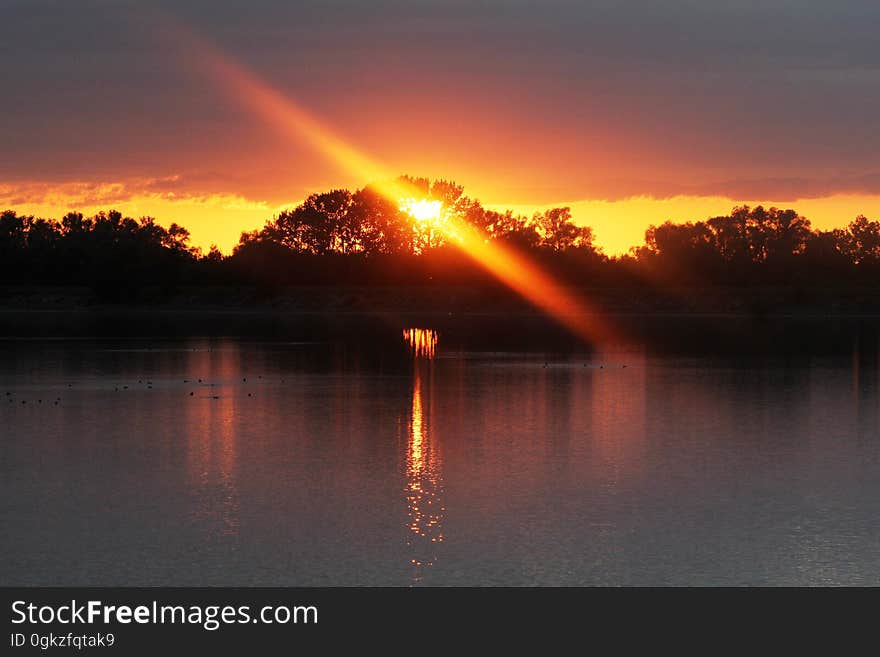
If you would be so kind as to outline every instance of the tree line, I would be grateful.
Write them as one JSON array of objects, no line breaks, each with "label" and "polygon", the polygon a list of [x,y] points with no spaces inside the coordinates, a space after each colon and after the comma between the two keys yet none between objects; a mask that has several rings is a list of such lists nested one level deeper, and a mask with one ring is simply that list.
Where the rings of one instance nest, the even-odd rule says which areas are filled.
[{"label": "tree line", "polygon": [[[258,230],[243,233],[232,254],[225,256],[213,247],[207,254],[189,246],[189,231],[175,223],[164,229],[151,216],[133,220],[114,210],[88,217],[72,211],[58,221],[17,214],[13,209],[0,213],[0,275],[6,283],[90,285],[105,298],[125,300],[147,286],[169,291],[183,283],[273,286],[307,284],[364,285],[494,285],[494,279],[445,236],[440,218],[415,219],[406,208],[370,186],[352,192],[341,188],[312,195],[295,208],[281,212]],[[623,256],[608,257],[595,246],[592,229],[574,224],[569,207],[553,208],[530,216],[487,209],[453,182],[408,178],[404,181],[426,199],[439,202],[442,212],[464,219],[488,239],[529,254],[539,264],[568,283],[587,286],[780,285],[875,283],[880,281],[880,223],[859,215],[845,228],[824,231],[813,229],[808,219],[791,209],[738,206],[727,215],[686,223],[668,222],[647,228],[644,242]]]},{"label": "tree line", "polygon": [[0,213],[0,275],[5,283],[67,285],[89,285],[104,296],[121,298],[147,283],[168,289],[179,282],[185,268],[190,267],[201,258],[201,254],[189,246],[189,231],[174,222],[167,229],[150,217],[131,219],[114,210],[87,217],[78,212],[71,212],[58,220],[19,215],[11,209]]},{"label": "tree line", "polygon": [[[266,223],[262,229],[242,234],[236,253],[260,243],[280,245],[296,253],[316,255],[339,254],[362,254],[368,256],[396,254],[421,254],[447,245],[447,240],[435,222],[414,220],[402,203],[389,198],[374,187],[368,186],[353,193],[343,188],[311,195],[298,207],[283,212]],[[591,228],[574,225],[569,208],[554,208],[528,218],[509,211],[499,212],[486,209],[477,201],[465,196],[463,187],[452,182],[405,177],[397,181],[422,198],[438,202],[443,213],[459,217],[485,234],[488,239],[497,239],[525,249],[545,249],[560,251],[572,248],[593,248],[593,234]]]}]

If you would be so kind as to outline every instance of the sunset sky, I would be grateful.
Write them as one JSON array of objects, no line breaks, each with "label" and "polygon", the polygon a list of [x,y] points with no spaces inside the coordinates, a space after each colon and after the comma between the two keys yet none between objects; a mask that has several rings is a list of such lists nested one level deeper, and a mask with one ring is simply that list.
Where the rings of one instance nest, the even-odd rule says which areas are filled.
[{"label": "sunset sky", "polygon": [[0,76],[4,97],[0,109],[0,207],[58,217],[72,208],[88,213],[111,208],[188,226],[198,247],[215,243],[228,252],[242,231],[258,227],[281,208],[296,204],[311,192],[370,183],[370,173],[344,168],[306,139],[296,142],[242,101],[235,86],[204,72],[202,41],[314,116],[339,138],[397,173],[456,180],[488,206],[529,212],[551,205],[571,205],[575,219],[594,228],[598,244],[613,255],[641,241],[646,225],[667,220],[694,220],[725,213],[741,202],[794,206],[821,228],[844,225],[860,212],[880,220],[880,48],[876,47],[880,5],[872,0],[731,2],[719,0],[648,2],[395,1],[179,0],[172,2],[72,0],[0,0]]}]

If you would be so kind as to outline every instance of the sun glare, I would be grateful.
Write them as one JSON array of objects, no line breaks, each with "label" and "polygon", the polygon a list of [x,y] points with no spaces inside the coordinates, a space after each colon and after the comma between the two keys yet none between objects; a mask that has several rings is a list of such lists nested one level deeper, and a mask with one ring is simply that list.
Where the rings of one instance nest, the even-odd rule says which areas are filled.
[{"label": "sun glare", "polygon": [[438,200],[422,199],[406,198],[400,200],[400,209],[407,213],[419,222],[428,223],[439,223],[442,216],[442,203]]},{"label": "sun glare", "polygon": [[275,126],[286,136],[298,143],[304,139],[343,169],[363,179],[378,181],[376,188],[386,199],[396,199],[399,208],[408,214],[425,229],[430,241],[435,233],[454,243],[469,257],[531,303],[551,315],[577,335],[589,341],[600,342],[610,337],[610,327],[600,320],[593,308],[578,294],[568,289],[524,255],[507,245],[490,240],[484,232],[453,213],[438,200],[425,199],[413,185],[394,179],[392,173],[386,166],[343,139],[286,96],[270,86],[250,71],[208,44],[185,31],[173,30],[182,36],[208,74],[264,120]]}]

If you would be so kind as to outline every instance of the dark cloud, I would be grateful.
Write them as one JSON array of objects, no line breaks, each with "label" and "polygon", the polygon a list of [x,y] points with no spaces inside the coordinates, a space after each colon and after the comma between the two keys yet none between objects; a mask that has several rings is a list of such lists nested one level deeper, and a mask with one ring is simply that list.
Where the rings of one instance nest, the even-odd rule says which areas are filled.
[{"label": "dark cloud", "polygon": [[880,6],[877,2],[671,0],[666,2],[397,1],[179,0],[171,2],[44,0],[0,0],[0,71],[5,99],[0,105],[0,145],[13,156],[0,159],[0,180],[156,177],[159,171],[183,171],[187,178],[235,181],[251,192],[288,180],[305,187],[333,173],[307,150],[290,148],[180,63],[180,53],[161,45],[162,16],[184,23],[307,104],[366,147],[408,168],[421,162],[406,149],[417,148],[427,163],[454,177],[458,167],[470,175],[509,181],[509,187],[526,196],[615,197],[637,194],[715,193],[752,198],[880,191],[875,162],[880,130],[880,49],[875,45]]}]

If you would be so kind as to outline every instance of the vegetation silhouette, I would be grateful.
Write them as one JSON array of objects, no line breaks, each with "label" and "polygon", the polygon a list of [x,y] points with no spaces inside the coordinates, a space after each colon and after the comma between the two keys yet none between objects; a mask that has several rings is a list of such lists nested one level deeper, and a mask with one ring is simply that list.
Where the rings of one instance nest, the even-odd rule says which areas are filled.
[{"label": "vegetation silhouette", "polygon": [[136,221],[115,210],[86,218],[81,213],[70,212],[59,221],[20,215],[8,209],[0,215],[0,276],[8,283],[68,284],[89,285],[102,297],[109,300],[124,300],[146,283],[168,291],[180,282],[185,270],[199,260],[199,254],[188,246],[189,231],[173,222],[167,229],[148,216]]},{"label": "vegetation silhouette", "polygon": [[[184,284],[255,286],[269,293],[281,286],[465,286],[496,290],[501,285],[454,245],[436,218],[419,220],[371,186],[352,192],[341,188],[311,195],[297,207],[279,213],[258,230],[243,233],[232,254],[224,256],[214,247],[207,253],[189,246],[189,231],[175,223],[164,229],[151,216],[133,220],[114,210],[88,217],[72,211],[58,221],[4,211],[0,216],[0,275],[7,284],[90,286],[104,302],[139,300],[146,288],[167,297]],[[792,209],[737,206],[728,215],[683,223],[668,222],[647,228],[644,242],[621,257],[608,257],[595,246],[592,229],[574,224],[569,207],[553,208],[530,216],[491,210],[465,195],[462,187],[449,181],[405,177],[406,184],[438,204],[442,211],[461,217],[492,239],[525,253],[542,268],[572,286],[664,290],[685,286],[707,287],[834,286],[870,285],[880,281],[880,223],[859,215],[845,228],[826,231],[812,229],[809,220]]]}]

